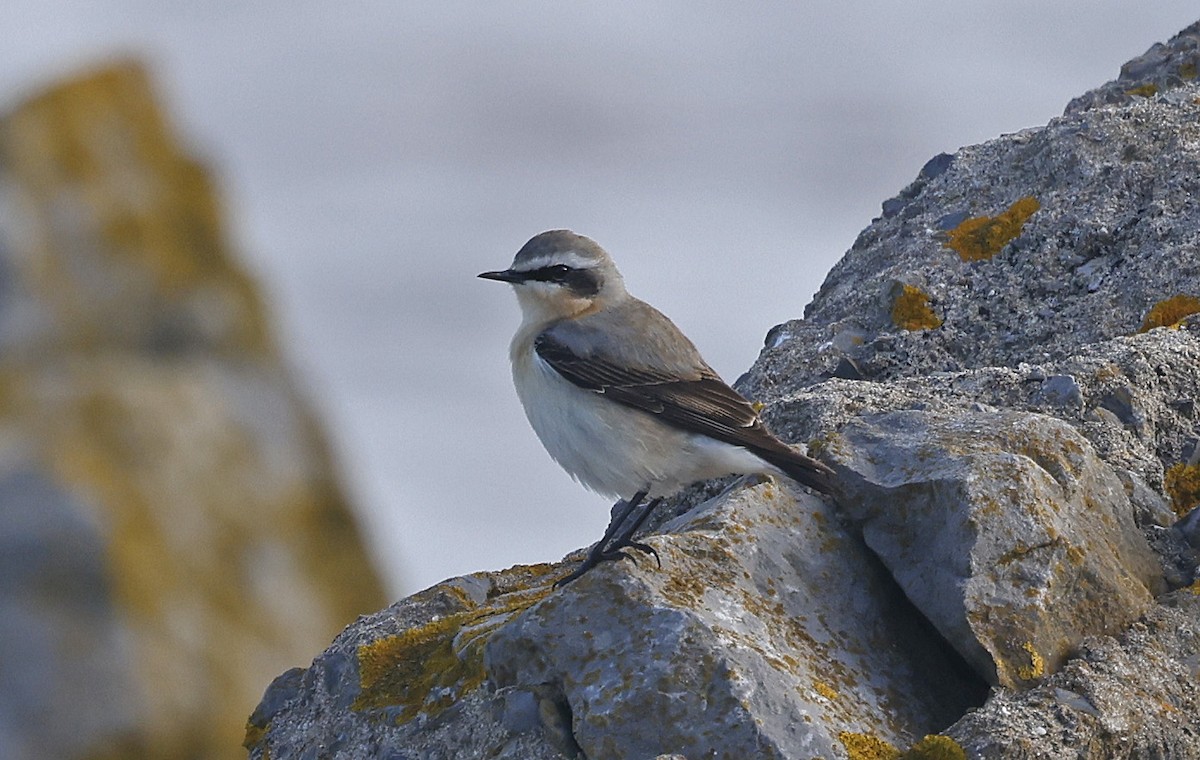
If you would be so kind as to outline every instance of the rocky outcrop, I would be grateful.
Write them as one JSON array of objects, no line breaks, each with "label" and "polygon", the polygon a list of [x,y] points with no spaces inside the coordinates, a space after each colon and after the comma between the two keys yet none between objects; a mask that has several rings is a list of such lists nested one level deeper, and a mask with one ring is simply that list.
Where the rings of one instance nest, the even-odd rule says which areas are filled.
[{"label": "rocky outcrop", "polygon": [[1200,23],[1123,70],[1124,82],[1090,93],[1050,124],[936,157],[884,210],[830,274],[803,318],[778,326],[740,388],[765,404],[771,427],[833,465],[842,489],[833,501],[757,479],[698,486],[681,496],[647,538],[663,560],[606,564],[560,591],[550,586],[570,565],[523,567],[454,579],[352,625],[309,667],[277,678],[249,722],[250,757],[601,758],[1087,758],[1200,756],[1200,603],[1198,578],[1200,453],[1200,206],[1200,88],[1194,79]]},{"label": "rocky outcrop", "polygon": [[336,481],[321,433],[271,344],[259,295],[231,257],[218,202],[205,170],[181,150],[159,110],[143,70],[124,63],[52,88],[0,116],[0,547],[0,756],[15,759],[53,757],[231,757],[237,755],[245,716],[261,694],[262,684],[288,665],[306,662],[355,614],[379,607],[382,595]]}]

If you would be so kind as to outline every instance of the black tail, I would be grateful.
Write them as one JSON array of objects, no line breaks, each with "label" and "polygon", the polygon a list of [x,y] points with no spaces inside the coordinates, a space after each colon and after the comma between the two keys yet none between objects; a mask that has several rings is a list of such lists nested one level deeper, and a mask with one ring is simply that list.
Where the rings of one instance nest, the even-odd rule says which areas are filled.
[{"label": "black tail", "polygon": [[770,464],[778,468],[792,479],[825,494],[833,494],[835,489],[835,472],[824,464],[781,444],[780,448],[753,452]]}]

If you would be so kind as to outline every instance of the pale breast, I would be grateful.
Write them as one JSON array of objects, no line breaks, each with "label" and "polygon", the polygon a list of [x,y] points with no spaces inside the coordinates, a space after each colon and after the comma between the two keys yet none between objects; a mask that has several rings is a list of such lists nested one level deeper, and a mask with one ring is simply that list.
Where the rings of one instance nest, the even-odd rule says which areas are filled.
[{"label": "pale breast", "polygon": [[644,412],[621,405],[596,392],[584,390],[567,381],[534,352],[532,338],[518,333],[511,350],[514,384],[530,424],[552,458],[579,482],[595,492],[627,499],[638,491],[647,490],[651,496],[668,495],[695,481],[733,473],[763,472],[768,466],[745,449],[679,430]]}]

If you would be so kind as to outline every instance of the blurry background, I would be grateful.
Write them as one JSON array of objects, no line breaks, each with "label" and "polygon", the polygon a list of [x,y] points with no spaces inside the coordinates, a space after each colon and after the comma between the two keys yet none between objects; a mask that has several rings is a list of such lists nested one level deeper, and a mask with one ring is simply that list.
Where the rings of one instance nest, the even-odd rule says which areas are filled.
[{"label": "blurry background", "polygon": [[264,289],[287,356],[334,438],[335,456],[366,522],[370,544],[395,596],[473,570],[548,560],[595,540],[607,519],[607,503],[577,487],[550,462],[529,430],[509,384],[506,347],[518,313],[508,289],[473,279],[478,271],[504,267],[525,239],[546,228],[569,227],[595,238],[615,255],[632,290],[673,317],[730,382],[750,366],[770,326],[799,315],[825,273],[887,199],[906,184],[928,157],[1057,116],[1070,98],[1117,75],[1116,66],[1196,19],[1194,2],[1169,0],[1132,7],[1123,2],[762,3],[738,8],[711,3],[479,3],[161,2],[157,0],[5,0],[0,19],[9,33],[0,49],[0,100],[9,103],[49,81],[119,54],[144,59],[189,145],[215,171],[237,251]]}]

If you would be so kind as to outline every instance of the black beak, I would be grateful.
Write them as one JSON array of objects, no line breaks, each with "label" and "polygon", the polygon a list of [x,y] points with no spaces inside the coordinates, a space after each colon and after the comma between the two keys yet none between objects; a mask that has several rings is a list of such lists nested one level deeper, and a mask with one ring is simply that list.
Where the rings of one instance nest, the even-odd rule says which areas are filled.
[{"label": "black beak", "polygon": [[524,277],[522,273],[515,272],[511,270],[483,272],[476,276],[480,278],[511,283],[515,283],[523,281]]}]

